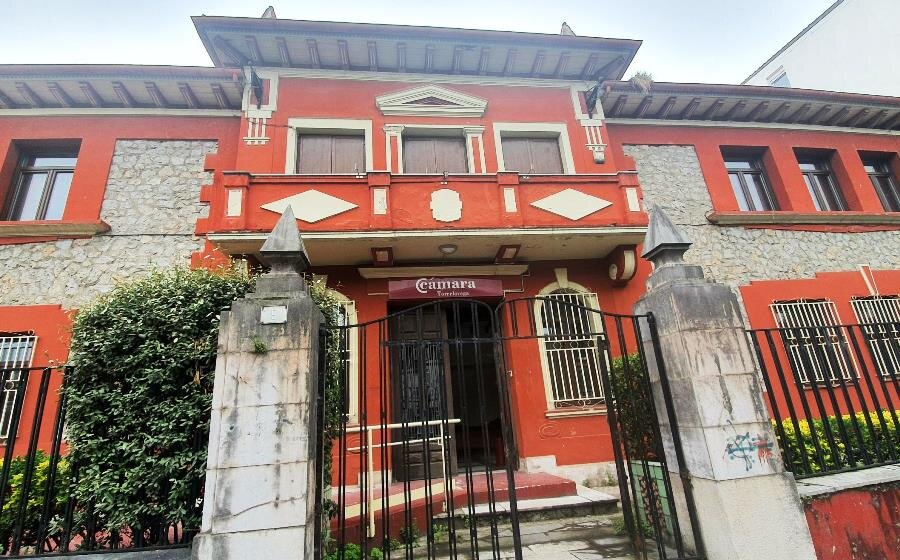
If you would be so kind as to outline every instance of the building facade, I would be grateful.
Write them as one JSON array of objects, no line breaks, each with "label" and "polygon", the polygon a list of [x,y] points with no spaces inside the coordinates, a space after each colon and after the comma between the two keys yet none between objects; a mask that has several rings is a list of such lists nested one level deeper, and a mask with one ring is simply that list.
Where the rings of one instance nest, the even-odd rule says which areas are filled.
[{"label": "building facade", "polygon": [[[6,203],[0,229],[0,251],[6,264],[0,274],[0,340],[4,365],[65,363],[72,314],[117,282],[176,265],[217,267],[236,257],[256,264],[260,246],[286,208],[293,210],[315,275],[343,300],[346,323],[366,323],[426,302],[474,298],[489,306],[518,297],[557,299],[625,315],[643,293],[651,265],[639,257],[651,207],[663,208],[695,243],[686,258],[740,295],[748,328],[797,325],[807,318],[856,323],[871,310],[886,321],[900,322],[900,98],[740,86],[652,84],[647,91],[621,79],[640,42],[572,36],[203,16],[193,19],[216,67],[0,66],[0,184]],[[598,372],[574,357],[579,350],[553,348],[536,339],[507,365],[519,469],[560,474],[582,482],[609,474],[613,453]],[[378,360],[379,340],[357,340],[347,346],[350,423],[358,422],[380,389],[362,373]],[[533,311],[544,334],[568,320],[543,303]],[[452,326],[435,317],[444,336]],[[3,398],[25,389],[11,384]],[[402,339],[402,325],[386,337]]]},{"label": "building facade", "polygon": [[900,47],[900,41],[893,22],[900,18],[900,6],[891,0],[836,0],[831,6],[780,49],[741,83],[749,85],[764,85],[896,96],[900,95],[900,76],[893,68],[893,60]]}]

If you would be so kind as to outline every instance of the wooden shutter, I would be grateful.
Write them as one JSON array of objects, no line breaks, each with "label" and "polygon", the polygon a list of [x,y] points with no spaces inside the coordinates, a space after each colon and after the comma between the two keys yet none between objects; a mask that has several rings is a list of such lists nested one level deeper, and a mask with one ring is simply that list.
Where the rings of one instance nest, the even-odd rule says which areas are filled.
[{"label": "wooden shutter", "polygon": [[359,136],[312,135],[300,135],[298,145],[297,172],[307,174],[322,174],[337,173],[346,174],[366,171],[364,137]]},{"label": "wooden shutter", "polygon": [[563,170],[558,138],[505,137],[501,141],[504,162],[504,166],[507,171],[517,171],[521,173],[563,174]]},{"label": "wooden shutter", "polygon": [[412,137],[404,139],[403,149],[404,173],[464,173],[468,171],[465,140],[461,138],[439,137]]}]

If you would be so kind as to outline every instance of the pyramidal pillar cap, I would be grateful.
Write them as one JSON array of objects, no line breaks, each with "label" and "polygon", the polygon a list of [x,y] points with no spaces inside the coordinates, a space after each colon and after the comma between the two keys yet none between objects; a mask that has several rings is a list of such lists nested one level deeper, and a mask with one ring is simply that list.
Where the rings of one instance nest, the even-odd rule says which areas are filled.
[{"label": "pyramidal pillar cap", "polygon": [[304,243],[301,238],[291,206],[288,206],[272,231],[267,237],[260,250],[260,254],[266,264],[270,265],[272,273],[301,273],[308,269],[310,265]]},{"label": "pyramidal pillar cap", "polygon": [[660,207],[654,206],[650,212],[650,220],[647,232],[644,240],[642,257],[653,262],[657,267],[666,264],[676,264],[682,262],[684,253],[691,247],[692,243],[675,225]]}]

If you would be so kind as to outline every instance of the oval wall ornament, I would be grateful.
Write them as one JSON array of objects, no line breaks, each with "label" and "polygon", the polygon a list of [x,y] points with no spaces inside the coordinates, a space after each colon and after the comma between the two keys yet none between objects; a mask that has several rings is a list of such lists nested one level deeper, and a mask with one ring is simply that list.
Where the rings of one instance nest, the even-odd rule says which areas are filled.
[{"label": "oval wall ornament", "polygon": [[458,192],[450,189],[440,189],[431,193],[431,207],[433,218],[438,221],[445,222],[450,222],[457,221],[461,218],[462,206],[462,201]]}]

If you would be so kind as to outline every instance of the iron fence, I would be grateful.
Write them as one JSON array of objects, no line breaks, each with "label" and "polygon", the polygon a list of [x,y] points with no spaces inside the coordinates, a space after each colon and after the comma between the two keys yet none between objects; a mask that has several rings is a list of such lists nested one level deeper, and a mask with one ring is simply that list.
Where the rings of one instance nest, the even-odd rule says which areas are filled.
[{"label": "iron fence", "polygon": [[895,463],[900,459],[900,367],[900,323],[839,324],[827,322],[747,331],[761,369],[771,416],[786,468],[798,478]]},{"label": "iron fence", "polygon": [[[62,389],[67,368],[8,367],[0,370],[0,378],[4,387],[13,389],[14,399],[8,410],[8,437],[0,440],[3,450],[0,480],[0,556],[17,557],[72,554],[88,551],[120,551],[188,546],[199,528],[185,526],[182,521],[159,520],[145,528],[108,526],[90,501],[78,500],[79,466],[71,457],[65,437],[66,397]],[[184,509],[188,516],[199,520],[204,481],[198,480],[191,484],[191,495]],[[207,433],[186,434],[191,439],[195,450],[206,447]]]}]

